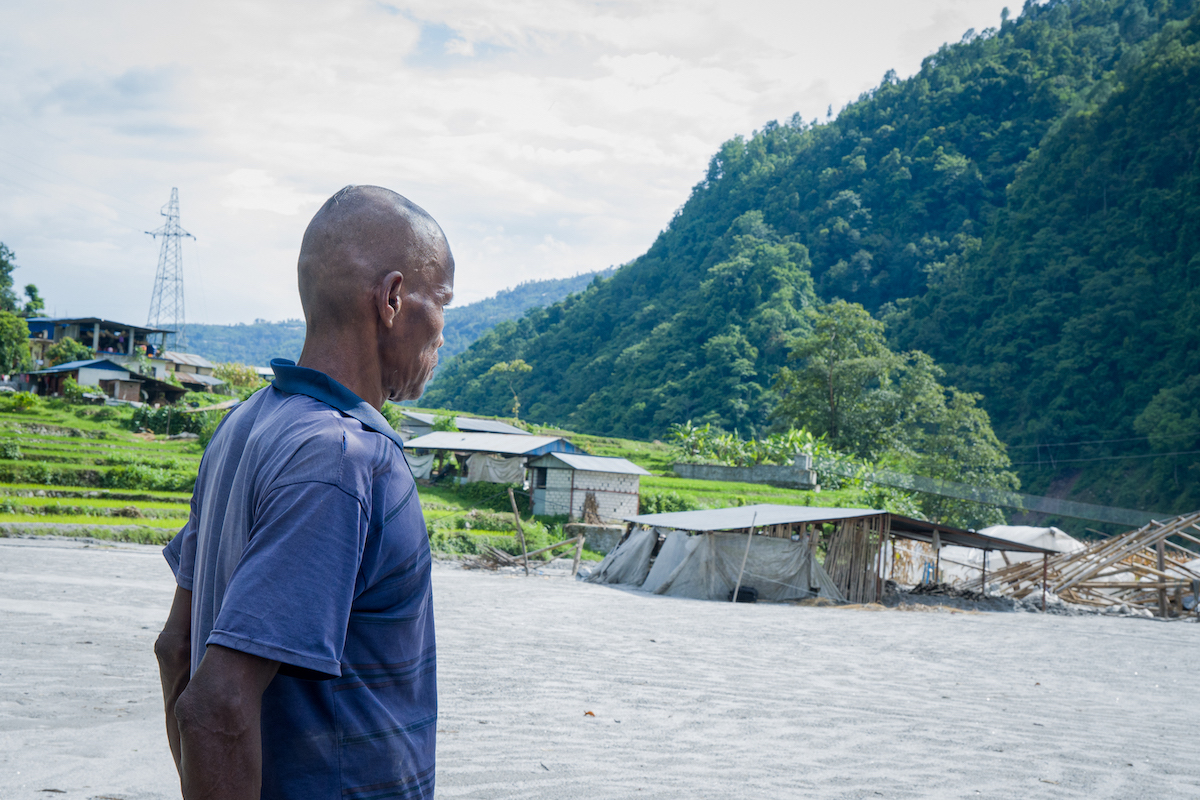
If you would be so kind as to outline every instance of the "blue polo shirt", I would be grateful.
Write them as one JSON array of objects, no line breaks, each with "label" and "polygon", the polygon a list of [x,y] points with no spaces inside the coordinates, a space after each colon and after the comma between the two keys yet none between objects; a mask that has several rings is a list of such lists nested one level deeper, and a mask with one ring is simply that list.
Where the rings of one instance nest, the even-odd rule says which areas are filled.
[{"label": "blue polo shirt", "polygon": [[192,592],[192,671],[211,643],[281,662],[280,672],[265,691],[262,708],[263,798],[362,800],[433,797],[437,700],[430,550],[416,487],[404,457],[401,440],[380,413],[325,374],[277,358],[274,383],[235,408],[224,418],[202,459],[188,523],[163,551],[181,587]]}]

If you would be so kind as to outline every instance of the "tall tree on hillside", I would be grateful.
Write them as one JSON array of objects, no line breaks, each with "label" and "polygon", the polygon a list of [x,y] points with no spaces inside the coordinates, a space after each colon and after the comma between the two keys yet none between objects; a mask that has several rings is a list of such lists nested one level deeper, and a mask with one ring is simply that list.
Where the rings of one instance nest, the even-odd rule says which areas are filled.
[{"label": "tall tree on hillside", "polygon": [[519,419],[520,403],[518,392],[518,387],[522,382],[524,376],[532,371],[532,367],[522,359],[516,359],[511,361],[494,364],[485,375],[490,376],[495,375],[503,380],[509,388],[513,396],[513,403],[512,410],[514,419]]},{"label": "tall tree on hillside", "polygon": [[14,281],[11,273],[16,268],[15,255],[4,243],[0,241],[0,311],[17,312],[20,308],[18,298],[13,290]]},{"label": "tall tree on hillside", "polygon": [[39,292],[37,286],[33,284],[27,284],[24,289],[24,294],[26,298],[26,302],[22,310],[22,315],[26,317],[34,317],[39,315],[45,308],[45,303]]},{"label": "tall tree on hillside", "polygon": [[0,311],[0,372],[11,374],[29,369],[31,362],[29,342],[30,331],[24,319],[8,311]]},{"label": "tall tree on hillside", "polygon": [[792,425],[807,429],[818,435],[824,435],[835,449],[874,460],[896,444],[895,419],[899,397],[895,379],[907,365],[905,358],[891,351],[887,346],[882,323],[874,320],[862,306],[839,300],[807,313],[812,322],[812,332],[795,338],[789,359],[796,367],[783,367],[777,374],[774,387],[781,397],[774,416]]},{"label": "tall tree on hillside", "polygon": [[[813,435],[825,435],[832,448],[874,461],[884,457],[921,476],[964,483],[978,487],[1014,491],[1019,485],[1004,447],[993,432],[988,414],[976,404],[982,397],[942,386],[938,380],[944,373],[926,353],[895,353],[886,345],[883,326],[859,305],[836,301],[811,312],[812,332],[795,339],[791,356],[794,366],[780,370],[775,387],[782,397],[774,415],[788,425],[807,428]],[[930,494],[918,496],[918,504],[926,518],[963,524],[996,524],[1004,520],[995,508]]]}]

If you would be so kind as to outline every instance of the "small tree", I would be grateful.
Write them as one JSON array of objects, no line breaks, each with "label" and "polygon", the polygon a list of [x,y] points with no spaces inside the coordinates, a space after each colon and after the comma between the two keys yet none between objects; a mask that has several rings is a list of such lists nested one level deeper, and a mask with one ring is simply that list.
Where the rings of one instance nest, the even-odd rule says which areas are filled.
[{"label": "small tree", "polygon": [[453,414],[435,415],[434,423],[431,429],[435,432],[441,431],[450,432],[459,432],[456,422],[456,418]]},{"label": "small tree", "polygon": [[253,368],[241,363],[233,362],[216,364],[213,373],[215,377],[225,382],[228,388],[236,393],[242,390],[262,388],[266,382]]},{"label": "small tree", "polygon": [[70,337],[65,337],[46,350],[46,356],[47,366],[54,366],[75,361],[92,359],[95,355],[91,349]]},{"label": "small tree", "polygon": [[517,359],[509,362],[500,362],[493,365],[485,375],[496,375],[506,382],[514,398],[514,403],[512,408],[514,419],[519,420],[519,412],[520,404],[517,386],[522,382],[524,376],[532,371],[532,367],[522,359]]},{"label": "small tree", "polygon": [[38,288],[33,284],[27,284],[24,289],[24,293],[27,299],[21,314],[26,317],[34,317],[44,310],[45,306],[44,299],[40,296]]},{"label": "small tree", "polygon": [[10,374],[27,370],[31,363],[31,357],[29,343],[29,329],[25,320],[14,313],[0,311],[0,372]]}]

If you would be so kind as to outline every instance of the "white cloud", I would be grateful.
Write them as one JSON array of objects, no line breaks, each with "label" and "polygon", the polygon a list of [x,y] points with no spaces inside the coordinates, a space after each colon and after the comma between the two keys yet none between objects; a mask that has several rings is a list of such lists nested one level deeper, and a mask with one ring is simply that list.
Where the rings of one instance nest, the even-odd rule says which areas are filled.
[{"label": "white cloud", "polygon": [[230,193],[221,203],[227,208],[247,210],[265,210],[284,215],[293,215],[302,209],[310,209],[321,204],[325,198],[319,195],[302,193],[290,188],[281,186],[262,169],[237,169],[225,177],[224,181],[231,189]]},{"label": "white cloud", "polygon": [[298,316],[294,271],[296,250],[308,217],[329,194],[348,183],[379,183],[405,193],[441,220],[456,253],[458,302],[468,302],[523,280],[571,274],[627,261],[645,250],[700,177],[722,141],[798,111],[806,118],[822,117],[876,84],[889,68],[908,75],[941,43],[997,23],[1002,0],[845,1],[841,3],[722,0],[594,3],[581,0],[415,0],[324,2],[218,2],[170,7],[130,0],[97,4],[79,1],[65,4],[9,3],[0,8],[0,28],[10,33],[0,57],[0,238],[18,253],[18,283],[35,282],[59,313],[91,313],[135,321],[145,316],[158,247],[141,232],[155,227],[171,186],[180,186],[184,225],[199,238],[184,245],[190,317],[208,322]]}]

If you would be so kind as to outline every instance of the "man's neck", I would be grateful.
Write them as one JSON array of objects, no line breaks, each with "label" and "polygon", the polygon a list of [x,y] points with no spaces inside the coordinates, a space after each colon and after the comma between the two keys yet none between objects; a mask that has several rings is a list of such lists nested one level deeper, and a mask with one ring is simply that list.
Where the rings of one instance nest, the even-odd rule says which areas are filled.
[{"label": "man's neck", "polygon": [[377,410],[381,408],[386,399],[380,378],[381,372],[376,349],[373,342],[359,341],[355,336],[336,336],[306,337],[298,365],[322,372],[343,385]]}]

